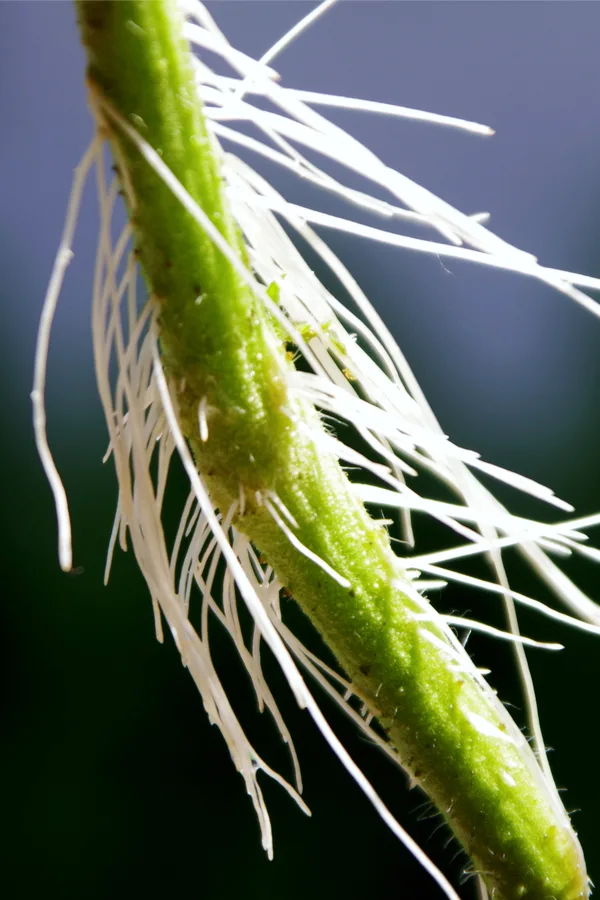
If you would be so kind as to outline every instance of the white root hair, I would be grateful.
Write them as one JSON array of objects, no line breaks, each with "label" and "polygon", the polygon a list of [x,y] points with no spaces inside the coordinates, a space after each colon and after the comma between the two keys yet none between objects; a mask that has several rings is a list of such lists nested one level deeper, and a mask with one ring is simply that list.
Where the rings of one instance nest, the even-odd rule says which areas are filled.
[{"label": "white root hair", "polygon": [[[167,383],[158,348],[154,300],[139,301],[129,225],[113,240],[118,183],[107,181],[103,151],[104,123],[123,131],[276,318],[312,372],[292,375],[289,390],[310,401],[322,415],[351,424],[371,451],[369,457],[345,445],[332,433],[311,435],[342,462],[377,478],[377,486],[354,481],[353,489],[364,503],[399,511],[405,542],[398,570],[406,572],[400,587],[419,603],[422,621],[436,621],[443,640],[423,629],[456,666],[478,682],[506,716],[480,672],[468,660],[452,628],[475,630],[513,642],[527,702],[529,725],[540,765],[538,774],[562,809],[546,759],[524,644],[559,650],[560,646],[520,636],[515,602],[591,634],[600,634],[600,608],[583,594],[549,557],[578,553],[598,562],[600,552],[586,546],[583,529],[600,524],[600,514],[552,524],[512,515],[475,476],[478,471],[567,512],[573,509],[543,485],[482,461],[477,454],[454,445],[443,433],[400,349],[348,270],[310,226],[331,228],[407,249],[508,269],[543,281],[599,316],[600,307],[579,288],[600,290],[600,280],[541,266],[533,256],[511,246],[484,227],[485,214],[465,215],[380,161],[374,154],[311,107],[331,106],[419,120],[491,135],[487,126],[391,105],[284,88],[270,65],[278,52],[335,2],[326,0],[257,61],[231,46],[206,9],[196,0],[184,0],[186,38],[228,64],[236,76],[223,76],[195,58],[195,76],[215,151],[219,156],[231,210],[246,239],[252,271],[246,269],[206,216],[150,146],[98,93],[91,98],[99,129],[75,174],[65,227],[48,290],[38,338],[33,398],[37,446],[54,494],[59,526],[59,559],[64,570],[71,567],[71,537],[66,496],[50,454],[45,433],[44,387],[51,322],[68,262],[83,184],[95,165],[100,209],[100,227],[92,306],[95,368],[120,490],[107,559],[107,579],[116,543],[126,550],[128,536],[152,597],[158,640],[165,620],[186,666],[196,682],[210,720],[219,727],[256,808],[265,849],[272,856],[272,830],[257,776],[261,770],[281,784],[305,812],[299,763],[293,742],[261,667],[262,641],[271,648],[300,706],[307,708],[328,743],[391,829],[423,865],[449,899],[458,895],[393,817],[333,733],[299,671],[304,670],[396,764],[398,755],[371,725],[372,709],[357,710],[354,686],[302,644],[282,618],[281,584],[250,543],[231,523],[236,510],[244,511],[245,493],[227,510],[216,511],[182,434],[177,413],[177,386]],[[268,766],[249,742],[228,699],[210,654],[210,630],[215,620],[228,632],[252,683],[259,709],[268,711],[291,753],[293,785]],[[292,204],[222,144],[252,152],[384,219],[416,222],[437,232],[436,240],[416,239]],[[453,581],[502,597],[509,623],[508,631],[456,616],[440,616],[422,594]],[[512,589],[504,571],[503,550],[517,548],[570,612],[565,613]],[[191,484],[174,541],[167,547],[162,521],[170,465],[178,456]],[[412,515],[428,515],[465,540],[461,545],[422,555],[413,546]],[[298,541],[294,519],[274,492],[259,499],[289,541],[342,586],[350,583]],[[348,309],[321,284],[296,248],[288,232],[299,235],[321,259],[353,302],[356,311]],[[324,156],[389,192],[389,201],[343,185],[316,164]],[[453,570],[446,565],[474,555],[487,557],[496,575],[495,583]],[[421,471],[433,476],[455,498],[453,503],[424,496],[406,482]],[[206,442],[211,421],[206,397],[198,405],[198,435]],[[251,640],[244,636],[238,608],[241,599],[255,624]],[[236,122],[253,122],[262,137],[260,141],[234,129]],[[251,96],[269,100],[277,112],[268,112],[250,102]],[[274,284],[279,289],[276,303],[263,287]],[[483,731],[492,725],[483,720],[474,726]]]}]

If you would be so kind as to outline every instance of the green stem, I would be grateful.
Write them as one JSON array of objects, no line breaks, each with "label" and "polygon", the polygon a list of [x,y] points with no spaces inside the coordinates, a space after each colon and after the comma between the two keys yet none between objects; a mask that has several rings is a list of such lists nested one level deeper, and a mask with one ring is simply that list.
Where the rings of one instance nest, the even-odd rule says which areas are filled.
[{"label": "green stem", "polygon": [[[442,812],[497,898],[573,900],[587,896],[586,876],[577,841],[553,792],[544,788],[531,751],[500,705],[470,675],[460,676],[440,645],[448,644],[439,625],[415,620],[422,608],[397,586],[402,576],[387,537],[354,496],[337,460],[317,449],[309,433],[320,427],[315,411],[292,396],[287,384],[292,365],[264,307],[196,222],[142,158],[130,140],[115,125],[109,134],[136,202],[130,212],[140,259],[152,295],[157,299],[165,368],[179,389],[177,400],[182,428],[215,503],[227,511],[244,490],[246,506],[233,523],[253,541],[319,631],[396,746],[403,764]],[[193,84],[188,47],[181,37],[181,21],[172,0],[86,1],[77,4],[91,80],[113,106],[149,142],[245,263],[244,245],[225,203],[218,166]],[[345,588],[293,547],[262,501],[271,491],[281,499],[299,526],[294,530],[301,542],[350,583]],[[208,412],[208,440],[199,440],[198,407],[204,397]]]}]

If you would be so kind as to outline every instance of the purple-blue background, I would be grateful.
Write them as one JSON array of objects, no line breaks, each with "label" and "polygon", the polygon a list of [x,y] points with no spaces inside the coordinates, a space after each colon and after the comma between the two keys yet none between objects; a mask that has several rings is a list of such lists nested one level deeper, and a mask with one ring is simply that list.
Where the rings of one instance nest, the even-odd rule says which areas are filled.
[{"label": "purple-blue background", "polygon": [[[32,445],[29,397],[36,323],[62,224],[72,171],[92,132],[82,79],[84,64],[70,2],[2,2],[0,6],[0,245],[3,402],[4,540],[2,630],[3,737],[0,743],[6,834],[0,850],[2,876],[10,897],[34,897],[42,890],[63,897],[175,896],[181,889],[211,897],[326,897],[343,893],[353,900],[386,888],[409,898],[438,895],[391,837],[289,702],[314,820],[305,820],[276,788],[265,787],[274,818],[276,858],[269,866],[262,855],[250,805],[174,651],[154,644],[149,601],[132,561],[119,556],[110,589],[101,587],[104,549],[110,529],[114,488],[111,471],[100,466],[105,438],[90,356],[89,305],[96,222],[93,190],[88,191],[53,337],[48,391],[50,436],[71,500],[79,577],[67,578],[56,570],[54,509]],[[483,121],[498,130],[486,139],[428,126],[348,112],[331,114],[391,164],[467,212],[490,210],[492,229],[553,266],[599,275],[600,131],[598,49],[600,5],[589,3],[363,2],[339,3],[275,63],[288,85],[393,102]],[[453,440],[551,485],[583,513],[600,508],[597,466],[600,323],[559,294],[524,278],[336,237],[330,240],[383,313]],[[564,634],[569,646],[560,657],[532,654],[545,728],[559,785],[567,785],[566,806],[583,808],[574,818],[596,876],[600,785],[596,765],[600,643]],[[232,41],[258,55],[310,8],[310,3],[274,2],[212,2],[211,10]],[[402,779],[344,723],[338,725],[352,748],[404,821],[424,840],[438,822],[414,823],[422,798],[405,793]],[[465,859],[451,862],[441,831],[427,843],[433,855],[457,878]],[[598,597],[598,571],[580,569],[576,576]],[[305,187],[280,179],[299,203],[312,201]],[[562,636],[537,619],[527,619],[528,633]],[[450,598],[460,608],[484,601],[455,591]],[[253,700],[241,684],[238,696],[251,709]],[[249,713],[249,728],[260,735],[260,723]]]}]

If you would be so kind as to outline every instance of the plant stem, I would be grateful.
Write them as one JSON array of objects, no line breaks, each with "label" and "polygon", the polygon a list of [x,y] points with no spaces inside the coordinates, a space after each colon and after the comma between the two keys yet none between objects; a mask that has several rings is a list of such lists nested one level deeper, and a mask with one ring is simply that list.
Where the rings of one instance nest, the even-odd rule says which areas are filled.
[{"label": "plant stem", "polygon": [[[585,870],[576,838],[553,791],[545,786],[530,748],[501,706],[470,672],[459,672],[449,653],[449,640],[440,620],[422,621],[423,605],[408,589],[384,530],[375,524],[353,493],[337,459],[316,447],[313,435],[321,427],[315,410],[295,395],[288,384],[293,368],[269,312],[119,128],[111,125],[109,137],[117,149],[121,174],[136,200],[129,210],[140,260],[150,292],[157,305],[164,364],[176,394],[180,423],[216,506],[227,512],[243,493],[246,507],[237,511],[232,523],[252,540],[319,631],[397,749],[404,766],[438,806],[496,897],[567,900],[588,897]],[[246,264],[243,241],[226,205],[218,163],[194,87],[188,47],[181,36],[181,19],[172,0],[86,1],[76,3],[92,82],[120,115],[140,131]],[[292,516],[297,539],[341,578],[335,579],[295,547],[278,522],[269,498],[278,497]],[[201,401],[207,411],[208,436],[199,434],[198,413]]]}]

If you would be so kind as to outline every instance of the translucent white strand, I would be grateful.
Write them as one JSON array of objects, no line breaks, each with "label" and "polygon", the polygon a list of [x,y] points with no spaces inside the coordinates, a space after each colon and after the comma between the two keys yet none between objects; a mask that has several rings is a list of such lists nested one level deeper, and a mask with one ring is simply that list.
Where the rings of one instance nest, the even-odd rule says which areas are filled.
[{"label": "translucent white strand", "polygon": [[[446,562],[482,553],[489,553],[495,549],[501,549],[517,545],[524,551],[530,549],[532,542],[541,536],[544,532],[553,527],[542,523],[536,523],[528,520],[527,533],[517,532],[507,536],[490,540],[482,537],[478,543],[468,544],[420,555],[413,556],[405,560],[417,569],[421,569],[425,566],[442,562]],[[572,529],[588,527],[592,524],[600,524],[600,514],[569,521],[554,527]]]},{"label": "translucent white strand", "polygon": [[[600,635],[600,625],[595,625],[581,620],[556,610],[541,602],[511,589],[508,592],[512,598],[524,605],[541,612],[545,616],[561,623],[588,633]],[[470,586],[494,593],[503,594],[507,592],[506,588],[499,584],[434,565],[420,564],[421,571],[440,576],[448,581],[455,581],[465,585]]]},{"label": "translucent white strand", "polygon": [[494,135],[494,129],[486,125],[469,121],[459,118],[436,114],[421,110],[391,104],[317,92],[293,89],[287,89],[289,94],[310,104],[330,106],[337,108],[347,109],[371,112],[388,116],[395,116],[408,119],[446,126],[486,136]]},{"label": "translucent white strand", "polygon": [[554,642],[544,642],[522,636],[509,631],[509,632],[504,631],[477,621],[462,617],[443,614],[443,619],[447,624],[480,632],[494,637],[514,643],[519,643],[528,646],[551,650],[561,650],[565,648],[562,644]]},{"label": "translucent white strand", "polygon": [[277,525],[287,538],[290,543],[304,556],[320,568],[343,588],[351,588],[351,582],[346,578],[337,572],[316,554],[304,545],[291,530],[269,500],[265,498],[264,506],[272,517]]},{"label": "translucent white strand", "polygon": [[[258,61],[262,65],[269,63],[306,30],[311,25],[327,11],[337,0],[323,0],[320,4],[300,20],[280,38],[262,55]],[[240,87],[240,96],[247,91],[252,82],[243,81]]]},{"label": "translucent white strand", "polygon": [[101,140],[95,136],[75,170],[64,228],[44,301],[36,343],[34,376],[32,394],[34,433],[37,450],[53,494],[57,518],[59,562],[63,571],[70,571],[72,567],[72,546],[70,518],[66,493],[49,448],[46,431],[45,394],[47,363],[51,331],[56,308],[66,270],[72,258],[72,244],[83,190],[89,170],[101,147]]}]

